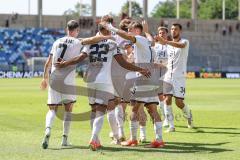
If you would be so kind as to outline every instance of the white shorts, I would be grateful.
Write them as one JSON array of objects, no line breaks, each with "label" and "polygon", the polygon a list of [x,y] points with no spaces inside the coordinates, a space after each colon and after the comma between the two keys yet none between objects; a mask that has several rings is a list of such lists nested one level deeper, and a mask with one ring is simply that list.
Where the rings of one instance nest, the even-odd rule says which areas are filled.
[{"label": "white shorts", "polygon": [[151,103],[153,103],[158,104],[159,102],[159,100],[157,96],[153,97],[140,97],[132,99],[131,100],[131,101],[135,101],[141,103],[145,103],[145,105]]},{"label": "white shorts", "polygon": [[98,83],[100,84],[94,83],[89,83],[87,84],[88,88],[89,103],[90,105],[99,104],[104,105],[108,105],[108,102],[115,99],[115,91],[112,85],[110,84],[106,84]]},{"label": "white shorts", "polygon": [[177,78],[173,78],[175,79],[169,78],[165,78],[164,82],[164,86],[163,93],[167,95],[172,95],[177,98],[181,98],[184,99],[185,95],[186,78],[184,77],[181,77]]},{"label": "white shorts", "polygon": [[[74,69],[64,80],[64,84],[62,84],[59,82],[54,83],[54,84],[56,88],[51,88],[51,86],[49,86],[48,91],[48,97],[47,104],[50,105],[60,105],[72,103],[76,102],[77,95],[76,92],[75,75],[75,71]],[[52,78],[54,78],[53,76]]]},{"label": "white shorts", "polygon": [[63,94],[56,91],[49,87],[48,92],[48,98],[47,105],[61,105],[65,104],[74,103],[76,102],[76,95]]},{"label": "white shorts", "polygon": [[152,85],[142,85],[140,86],[135,86],[133,87],[134,89],[132,93],[132,95],[130,99],[132,101],[136,101],[142,103],[154,103],[158,104],[158,95],[157,97],[158,90],[158,86]]}]

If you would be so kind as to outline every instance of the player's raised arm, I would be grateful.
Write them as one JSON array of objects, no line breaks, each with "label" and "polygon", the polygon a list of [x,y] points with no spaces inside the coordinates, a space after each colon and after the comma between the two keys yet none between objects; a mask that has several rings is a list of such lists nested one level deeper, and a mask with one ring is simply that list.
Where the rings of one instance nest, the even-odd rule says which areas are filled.
[{"label": "player's raised arm", "polygon": [[112,38],[112,36],[108,36],[98,35],[97,36],[89,37],[90,38],[79,39],[83,45],[94,44],[99,42],[103,40],[110,39]]},{"label": "player's raised arm", "polygon": [[65,61],[62,59],[61,59],[57,62],[54,64],[56,68],[62,68],[72,65],[74,65],[84,60],[87,56],[87,54],[85,53],[81,53],[80,55],[73,58],[67,61]]},{"label": "player's raised arm", "polygon": [[112,26],[112,24],[106,23],[105,22],[101,22],[101,25],[103,25],[103,27],[110,31],[111,31],[117,34],[121,37],[125,39],[129,40],[134,43],[136,42],[136,39],[134,35],[129,34],[126,32],[120,29],[118,29]]},{"label": "player's raised arm", "polygon": [[115,55],[114,57],[121,67],[122,67],[128,70],[133,71],[139,72],[143,75],[149,78],[151,76],[151,72],[149,70],[141,68],[130,63],[125,60],[121,54],[117,54],[119,55]]},{"label": "player's raised arm", "polygon": [[52,54],[49,54],[49,56],[44,66],[44,70],[43,79],[41,82],[40,88],[44,90],[45,89],[46,89],[48,84],[49,70],[51,68],[52,58]]},{"label": "player's raised arm", "polygon": [[151,42],[151,46],[154,46],[155,44],[155,42],[152,36],[149,32],[149,29],[148,24],[144,19],[142,22],[143,29],[143,33],[145,33],[147,39]]}]

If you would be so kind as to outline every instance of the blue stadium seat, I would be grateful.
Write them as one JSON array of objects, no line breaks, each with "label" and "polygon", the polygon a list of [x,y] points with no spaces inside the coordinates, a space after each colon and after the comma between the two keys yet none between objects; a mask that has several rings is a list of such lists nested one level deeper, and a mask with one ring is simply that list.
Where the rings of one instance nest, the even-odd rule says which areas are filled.
[{"label": "blue stadium seat", "polygon": [[63,37],[65,33],[63,29],[58,29],[38,28],[34,28],[14,29],[0,28],[0,64],[7,64],[9,65],[14,64],[18,64],[26,62],[26,59],[29,58],[39,56],[43,57],[42,56],[46,57],[48,56],[51,49],[51,47],[54,41],[58,38]]}]

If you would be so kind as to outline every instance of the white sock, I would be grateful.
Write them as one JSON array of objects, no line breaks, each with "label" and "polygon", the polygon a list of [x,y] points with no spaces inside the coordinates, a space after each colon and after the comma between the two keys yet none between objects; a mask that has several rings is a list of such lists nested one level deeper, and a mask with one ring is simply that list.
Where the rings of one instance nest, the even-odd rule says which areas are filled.
[{"label": "white sock", "polygon": [[164,101],[160,101],[159,99],[159,106],[161,111],[161,115],[165,115],[164,106]]},{"label": "white sock", "polygon": [[130,134],[131,138],[130,136],[131,140],[137,140],[137,133],[139,122],[137,121],[130,121]]},{"label": "white sock", "polygon": [[92,130],[93,128],[93,123],[96,116],[96,112],[91,112],[90,115],[90,124]]},{"label": "white sock", "polygon": [[68,136],[70,128],[70,126],[72,118],[72,113],[70,112],[66,112],[65,110],[64,114],[63,129],[63,135],[64,135]]},{"label": "white sock", "polygon": [[183,114],[187,116],[187,118],[190,118],[191,117],[190,112],[190,110],[187,106],[186,104],[182,109]]},{"label": "white sock", "polygon": [[46,126],[45,135],[50,135],[51,128],[56,115],[55,110],[49,110],[46,115],[46,123],[45,121],[46,125],[44,126]]},{"label": "white sock", "polygon": [[162,122],[155,122],[154,125],[154,129],[156,137],[156,140],[162,140]]},{"label": "white sock", "polygon": [[170,128],[174,128],[174,118],[171,105],[166,105],[165,103],[164,107],[165,113],[165,117],[167,118],[169,125]]},{"label": "white sock", "polygon": [[140,138],[142,139],[146,139],[146,126],[144,126],[140,125]]},{"label": "white sock", "polygon": [[119,138],[124,137],[125,137],[124,130],[123,125],[124,127],[124,112],[121,104],[120,104],[116,106],[115,111],[116,119],[118,126],[118,130]]},{"label": "white sock", "polygon": [[96,141],[98,140],[98,136],[102,127],[104,119],[104,113],[99,111],[96,111],[96,116],[93,122],[93,127],[92,132],[91,141]]},{"label": "white sock", "polygon": [[115,110],[110,110],[112,111],[107,111],[107,118],[113,134],[113,137],[117,139],[119,138],[118,135],[118,127],[115,114]]}]

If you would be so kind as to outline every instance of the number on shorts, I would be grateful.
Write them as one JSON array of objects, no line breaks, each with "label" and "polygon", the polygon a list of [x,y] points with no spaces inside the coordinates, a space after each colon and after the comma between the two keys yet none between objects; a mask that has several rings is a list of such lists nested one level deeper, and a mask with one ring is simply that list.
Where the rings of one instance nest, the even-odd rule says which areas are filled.
[{"label": "number on shorts", "polygon": [[184,87],[180,87],[181,90],[180,91],[184,96],[185,94],[185,88]]}]

